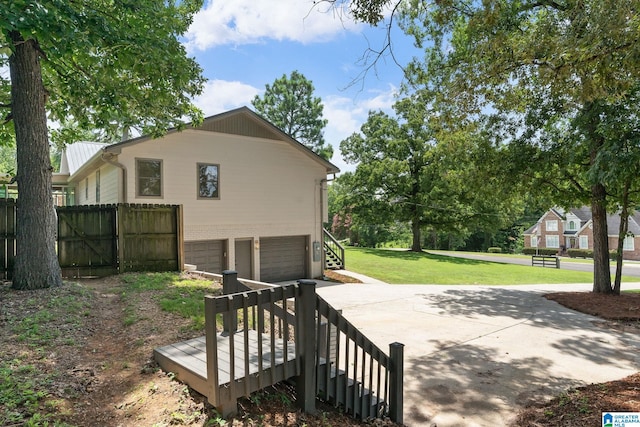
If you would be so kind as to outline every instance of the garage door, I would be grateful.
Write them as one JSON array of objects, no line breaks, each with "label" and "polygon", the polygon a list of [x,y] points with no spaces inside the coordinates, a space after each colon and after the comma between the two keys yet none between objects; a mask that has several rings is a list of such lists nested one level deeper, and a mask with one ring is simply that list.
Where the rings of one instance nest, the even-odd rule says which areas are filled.
[{"label": "garage door", "polygon": [[219,274],[226,269],[225,256],[225,240],[205,240],[203,241],[184,241],[184,247],[185,263],[196,265],[198,270]]},{"label": "garage door", "polygon": [[305,278],[307,277],[306,254],[306,244],[307,240],[306,236],[289,236],[285,237],[272,237],[260,239],[260,280],[266,282],[275,282]]}]

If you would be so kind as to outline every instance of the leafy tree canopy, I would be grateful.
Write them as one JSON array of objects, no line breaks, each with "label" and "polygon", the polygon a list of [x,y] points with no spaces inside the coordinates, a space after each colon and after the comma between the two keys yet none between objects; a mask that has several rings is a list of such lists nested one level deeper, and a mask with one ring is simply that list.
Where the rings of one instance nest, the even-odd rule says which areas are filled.
[{"label": "leafy tree canopy", "polygon": [[267,84],[263,97],[257,96],[253,99],[252,104],[259,113],[290,136],[302,143],[328,161],[333,156],[333,149],[331,145],[325,143],[323,132],[327,124],[327,120],[323,118],[323,107],[321,99],[313,96],[314,88],[313,83],[297,71],[293,71],[288,78],[285,74],[271,85]]}]

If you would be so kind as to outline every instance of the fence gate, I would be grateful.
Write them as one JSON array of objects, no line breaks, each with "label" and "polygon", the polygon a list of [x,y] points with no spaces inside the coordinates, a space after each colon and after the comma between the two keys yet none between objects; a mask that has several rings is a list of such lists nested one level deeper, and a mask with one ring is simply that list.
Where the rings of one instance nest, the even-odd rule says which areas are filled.
[{"label": "fence gate", "polygon": [[119,204],[118,210],[119,248],[120,272],[139,271],[180,271],[183,265],[182,220],[180,205],[137,205]]},{"label": "fence gate", "polygon": [[16,236],[16,203],[15,199],[1,199],[0,204],[0,279],[11,280],[15,258],[16,250],[15,242]]},{"label": "fence gate", "polygon": [[58,219],[58,259],[64,277],[104,276],[118,273],[118,263],[116,218],[117,210],[116,205],[104,205],[100,206],[78,206],[56,207]]},{"label": "fence gate", "polygon": [[181,206],[174,205],[119,204],[117,205],[97,205],[60,207],[56,209],[58,217],[58,258],[64,277],[103,276],[133,271],[180,271],[183,265],[182,228]]}]

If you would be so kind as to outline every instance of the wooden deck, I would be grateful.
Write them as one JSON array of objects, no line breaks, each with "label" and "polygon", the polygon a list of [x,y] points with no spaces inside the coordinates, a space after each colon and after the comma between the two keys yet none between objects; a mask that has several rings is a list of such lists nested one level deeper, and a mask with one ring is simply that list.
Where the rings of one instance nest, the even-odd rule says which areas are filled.
[{"label": "wooden deck", "polygon": [[[249,339],[249,354],[246,362],[245,357],[244,333],[234,333],[234,375],[236,382],[255,377],[258,381],[248,381],[248,385],[256,382],[255,386],[251,386],[252,391],[261,386],[262,378],[268,378],[277,381],[289,378],[295,375],[295,345],[293,341],[286,342],[282,339],[275,339],[273,348],[268,334],[262,335],[261,340],[262,365],[259,361],[259,337],[256,331],[251,330],[248,335]],[[206,340],[204,336],[154,349],[154,358],[163,370],[174,373],[179,380],[188,385],[198,392],[208,397],[210,392],[209,386],[207,382],[207,367]],[[219,333],[217,337],[218,353],[218,368],[219,387],[223,387],[230,383],[230,346],[228,334]],[[245,372],[247,364],[250,372]],[[285,361],[285,343],[286,347],[286,364]],[[262,374],[258,375],[260,370],[262,366]]]}]

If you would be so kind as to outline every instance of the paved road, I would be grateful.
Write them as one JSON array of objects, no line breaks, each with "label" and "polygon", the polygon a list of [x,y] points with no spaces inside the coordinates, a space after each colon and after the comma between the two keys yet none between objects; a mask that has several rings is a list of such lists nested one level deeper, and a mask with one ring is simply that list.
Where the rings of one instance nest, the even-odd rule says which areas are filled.
[{"label": "paved road", "polygon": [[571,387],[619,379],[640,370],[640,337],[635,334],[606,329],[597,318],[572,311],[542,297],[543,293],[556,290],[591,290],[589,285],[529,285],[502,287],[468,286],[399,285],[366,282],[362,284],[321,284],[317,293],[336,308],[342,309],[344,316],[381,348],[387,349],[389,344],[396,341],[405,344],[405,371],[404,422],[410,426],[466,427],[507,426],[519,408],[529,403],[549,398]]},{"label": "paved road", "polygon": [[[515,258],[495,256],[480,253],[476,254],[466,253],[461,253],[449,251],[438,251],[430,250],[427,252],[447,256],[496,262],[505,263],[527,265],[531,265],[531,258]],[[561,257],[560,265],[561,269],[573,270],[578,271],[593,272],[593,267],[592,263],[563,262]],[[627,261],[623,263],[623,274],[629,276],[640,277],[640,262]],[[610,273],[615,274],[615,265],[612,265]]]}]

